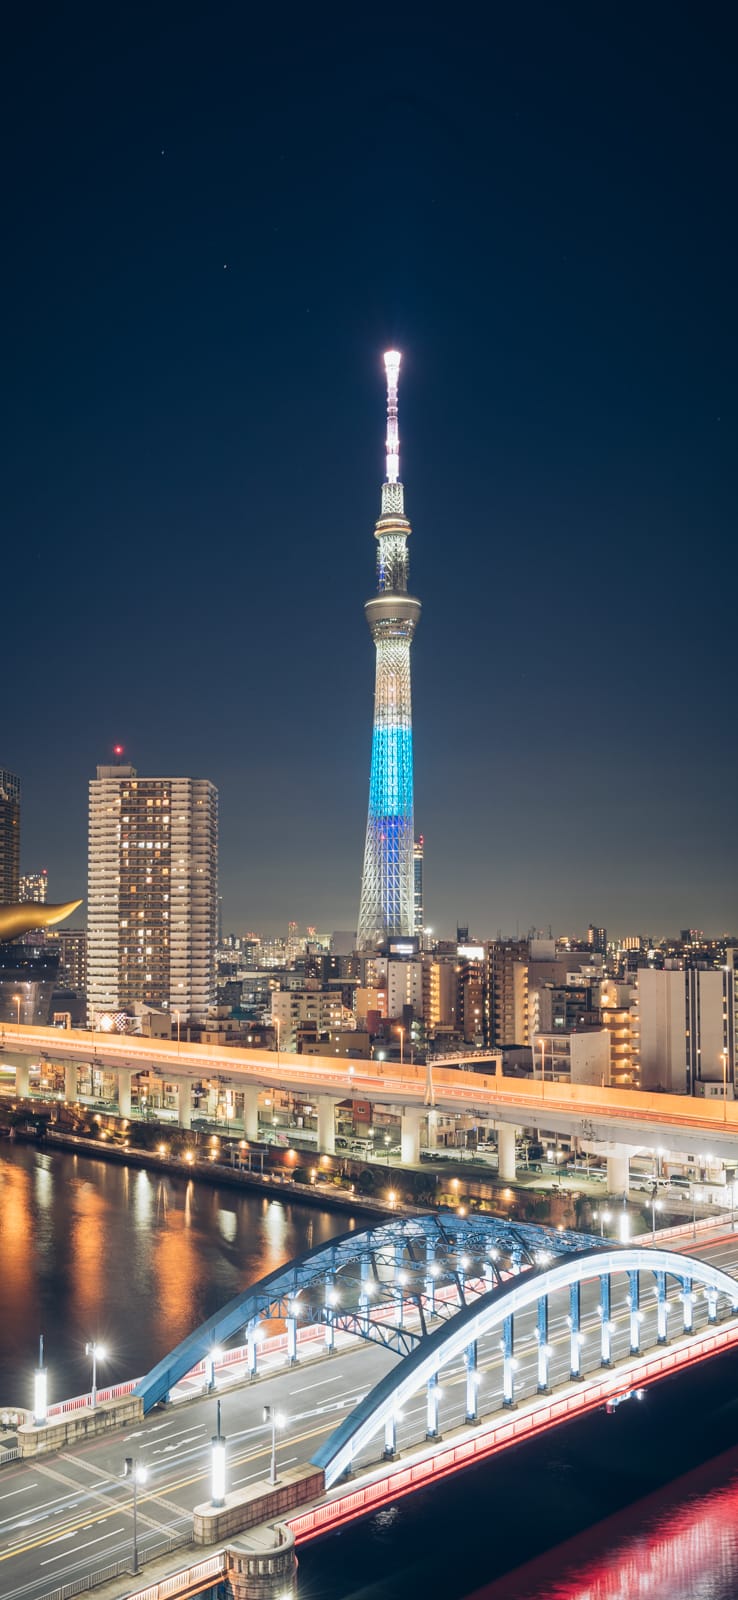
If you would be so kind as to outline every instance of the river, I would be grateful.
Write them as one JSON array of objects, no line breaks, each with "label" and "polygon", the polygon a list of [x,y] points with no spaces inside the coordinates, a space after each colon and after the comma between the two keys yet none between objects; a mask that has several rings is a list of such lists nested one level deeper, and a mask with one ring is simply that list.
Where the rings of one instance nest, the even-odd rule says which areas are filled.
[{"label": "river", "polygon": [[[407,1600],[408,1593],[457,1600],[736,1600],[738,1584],[738,1352],[650,1388],[642,1404],[622,1405],[612,1417],[599,1412],[405,1500],[300,1551],[300,1600]],[[348,1229],[355,1221],[342,1214],[79,1156],[5,1143],[0,1150],[0,1242],[2,1273],[0,1328],[0,1404],[29,1404],[39,1331],[45,1334],[52,1400],[82,1391],[90,1385],[84,1345],[91,1337],[105,1343],[110,1357],[97,1376],[100,1385],[140,1374],[226,1299],[287,1259]]]}]

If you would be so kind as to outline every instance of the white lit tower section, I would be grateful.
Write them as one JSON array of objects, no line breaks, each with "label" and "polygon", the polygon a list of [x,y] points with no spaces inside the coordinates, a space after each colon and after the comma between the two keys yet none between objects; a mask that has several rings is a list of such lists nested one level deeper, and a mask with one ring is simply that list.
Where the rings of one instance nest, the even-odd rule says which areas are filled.
[{"label": "white lit tower section", "polygon": [[358,949],[371,949],[393,936],[413,936],[414,929],[413,761],[410,648],[421,610],[420,602],[408,594],[408,562],[407,541],[412,528],[404,513],[404,491],[399,476],[398,388],[401,354],[392,350],[384,355],[387,389],[386,477],[382,487],[381,514],[374,529],[377,542],[377,593],[364,607],[376,649],[376,678],[369,803],[358,932]]}]

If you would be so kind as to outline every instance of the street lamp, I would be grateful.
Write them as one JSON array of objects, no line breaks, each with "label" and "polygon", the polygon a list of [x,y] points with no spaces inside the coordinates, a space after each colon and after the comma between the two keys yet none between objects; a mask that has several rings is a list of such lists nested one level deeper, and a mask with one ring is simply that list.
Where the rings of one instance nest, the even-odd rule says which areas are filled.
[{"label": "street lamp", "polygon": [[656,1212],[662,1209],[662,1201],[656,1197],[654,1192],[651,1197],[652,1221],[652,1243],[655,1243],[656,1223]]},{"label": "street lamp", "polygon": [[221,1508],[225,1505],[226,1483],[225,1460],[225,1448],[226,1440],[221,1431],[221,1401],[217,1400],[217,1430],[211,1441],[211,1504],[216,1508]]},{"label": "street lamp", "polygon": [[125,1457],[123,1477],[128,1477],[132,1480],[133,1500],[132,1511],[133,1523],[132,1572],[136,1575],[139,1571],[139,1564],[137,1534],[137,1493],[138,1485],[147,1482],[148,1473],[145,1466],[132,1457]]},{"label": "street lamp", "polygon": [[177,1041],[178,1051],[179,1053],[181,1038],[181,1014],[179,1010],[175,1010],[174,1015],[176,1020],[177,1030]]},{"label": "street lamp", "polygon": [[20,1026],[20,1012],[22,997],[18,993],[12,996],[12,1001],[16,1004],[17,1010],[17,1025]]},{"label": "street lamp", "polygon": [[271,1455],[270,1470],[267,1481],[271,1486],[275,1486],[278,1482],[276,1474],[276,1430],[284,1425],[286,1419],[283,1414],[278,1412],[273,1405],[265,1405],[263,1409],[263,1420],[265,1425],[271,1428]]},{"label": "street lamp", "polygon": [[91,1409],[95,1409],[97,1401],[97,1383],[96,1379],[98,1359],[103,1361],[108,1358],[106,1348],[95,1341],[88,1341],[85,1346],[85,1354],[92,1359]]},{"label": "street lamp", "polygon": [[399,1034],[400,1038],[400,1063],[402,1067],[404,1064],[404,1036],[406,1031],[404,1026],[398,1026],[396,1030]]},{"label": "street lamp", "polygon": [[721,1050],[722,1062],[723,1086],[723,1120],[727,1120],[727,1069],[728,1051],[726,1046]]},{"label": "street lamp", "polygon": [[604,1237],[605,1228],[605,1224],[609,1223],[611,1219],[611,1213],[605,1209],[606,1210],[595,1211],[593,1214],[596,1221],[599,1217],[601,1237]]}]

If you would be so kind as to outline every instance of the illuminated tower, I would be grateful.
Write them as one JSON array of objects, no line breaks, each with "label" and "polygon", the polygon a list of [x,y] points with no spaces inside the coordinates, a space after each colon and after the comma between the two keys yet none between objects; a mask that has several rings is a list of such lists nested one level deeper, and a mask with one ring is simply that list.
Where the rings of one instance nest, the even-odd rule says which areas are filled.
[{"label": "illuminated tower", "polygon": [[384,355],[387,384],[386,477],[382,487],[381,514],[374,529],[377,542],[377,592],[364,607],[376,649],[376,674],[369,803],[358,932],[358,948],[369,950],[392,936],[412,936],[414,931],[414,885],[413,766],[410,647],[421,609],[420,602],[408,594],[408,562],[407,541],[412,529],[404,513],[404,491],[399,476],[399,443],[397,398],[400,354],[392,350]]}]

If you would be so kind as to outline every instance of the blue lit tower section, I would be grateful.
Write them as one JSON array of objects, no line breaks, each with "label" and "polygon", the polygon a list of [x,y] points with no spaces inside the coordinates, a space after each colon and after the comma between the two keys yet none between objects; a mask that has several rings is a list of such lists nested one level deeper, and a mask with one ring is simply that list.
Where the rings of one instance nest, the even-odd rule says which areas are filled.
[{"label": "blue lit tower section", "polygon": [[420,602],[408,594],[408,562],[407,541],[412,528],[404,513],[404,491],[399,476],[398,389],[400,354],[391,350],[384,357],[387,385],[386,479],[382,487],[381,514],[374,529],[377,542],[377,593],[364,607],[376,649],[376,674],[369,803],[357,945],[362,949],[374,948],[391,936],[412,936],[414,929],[413,765],[410,648],[421,610]]}]

